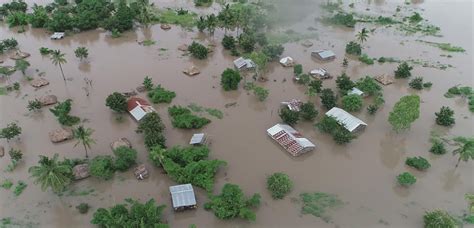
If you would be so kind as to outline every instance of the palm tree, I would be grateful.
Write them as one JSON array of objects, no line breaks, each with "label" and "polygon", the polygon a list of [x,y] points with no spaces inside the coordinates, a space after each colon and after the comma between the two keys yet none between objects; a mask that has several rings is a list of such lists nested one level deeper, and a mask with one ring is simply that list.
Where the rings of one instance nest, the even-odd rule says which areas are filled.
[{"label": "palm tree", "polygon": [[51,60],[54,65],[57,66],[59,65],[60,71],[61,69],[62,76],[64,81],[66,81],[63,71],[62,66],[62,64],[68,63],[67,62],[65,58],[65,54],[63,53],[59,50],[55,50],[51,52],[50,57]]},{"label": "palm tree", "polygon": [[93,129],[89,128],[84,128],[84,126],[80,126],[73,130],[74,134],[74,138],[78,141],[77,142],[74,146],[75,147],[81,143],[83,144],[85,150],[86,156],[87,159],[88,157],[88,149],[91,149],[91,144],[95,143],[95,141],[91,138],[92,132],[93,134]]},{"label": "palm tree", "polygon": [[49,187],[56,193],[62,191],[70,183],[71,179],[72,170],[70,166],[58,162],[58,154],[55,154],[52,159],[44,156],[40,156],[39,165],[30,167],[28,171],[31,175],[31,177],[35,178],[34,183],[36,184],[40,184],[43,192]]},{"label": "palm tree", "polygon": [[213,37],[215,29],[217,26],[217,19],[215,15],[213,14],[207,16],[207,28],[209,32]]},{"label": "palm tree", "polygon": [[26,69],[30,66],[30,63],[27,61],[23,59],[20,59],[15,61],[15,69],[16,69],[21,71],[24,76],[25,74]]},{"label": "palm tree", "polygon": [[369,33],[368,35],[369,31],[365,28],[363,28],[356,36],[356,37],[361,44],[366,41],[367,41],[368,36],[369,38]]},{"label": "palm tree", "polygon": [[457,161],[456,168],[457,168],[461,160],[467,162],[470,160],[468,159],[474,160],[474,138],[458,137],[457,137],[453,139],[459,146],[458,148],[453,151],[453,155],[459,154],[458,163]]},{"label": "palm tree", "polygon": [[152,20],[152,16],[153,16],[150,11],[150,5],[149,0],[137,0],[136,2],[138,6],[138,12],[139,10],[138,18],[140,22],[141,23],[146,27],[150,24]]}]

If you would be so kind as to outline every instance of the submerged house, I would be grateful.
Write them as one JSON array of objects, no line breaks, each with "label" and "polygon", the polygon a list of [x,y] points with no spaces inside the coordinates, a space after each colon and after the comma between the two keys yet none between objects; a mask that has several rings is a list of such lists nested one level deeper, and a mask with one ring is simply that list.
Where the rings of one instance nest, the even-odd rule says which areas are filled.
[{"label": "submerged house", "polygon": [[135,120],[140,121],[147,113],[156,112],[156,111],[148,102],[143,99],[135,97],[133,97],[128,100],[127,105],[127,110],[132,116]]},{"label": "submerged house", "polygon": [[282,66],[287,67],[292,67],[294,65],[294,61],[293,58],[292,58],[288,56],[288,57],[281,58],[280,61],[279,61]]},{"label": "submerged house", "polygon": [[329,72],[325,69],[321,68],[317,68],[310,71],[309,73],[313,78],[322,80],[323,79],[329,79],[333,77],[328,73]]},{"label": "submerged house", "polygon": [[184,185],[180,185],[170,186],[169,189],[171,195],[172,205],[174,210],[177,211],[189,209],[193,209],[197,208],[197,205],[195,196],[193,188],[191,184],[182,184]]},{"label": "submerged house", "polygon": [[315,146],[312,142],[302,136],[300,133],[290,126],[285,124],[277,124],[267,130],[267,134],[274,140],[279,144],[289,153],[293,156],[298,156],[302,154],[314,150]]},{"label": "submerged house", "polygon": [[287,101],[281,102],[281,105],[287,106],[289,110],[294,111],[300,112],[299,111],[301,110],[301,106],[303,103],[301,100],[293,99],[289,101]]},{"label": "submerged house", "polygon": [[357,131],[364,129],[367,125],[366,123],[354,116],[342,109],[335,107],[332,108],[332,109],[325,113],[327,114],[325,115],[334,118],[341,125],[345,128],[351,133]]},{"label": "submerged house", "polygon": [[362,97],[365,97],[365,93],[359,89],[355,87],[354,87],[346,94],[351,95],[358,95]]},{"label": "submerged house", "polygon": [[198,134],[194,134],[191,139],[189,143],[191,145],[197,145],[195,146],[204,145],[206,142],[206,137],[204,133],[196,133]]},{"label": "submerged house", "polygon": [[256,67],[256,64],[250,59],[246,59],[242,57],[237,58],[239,59],[234,60],[234,62],[233,62],[236,69],[242,70],[245,69],[252,69]]},{"label": "submerged house", "polygon": [[311,56],[318,58],[320,60],[327,61],[332,60],[336,58],[336,56],[334,52],[330,50],[317,50],[319,51],[315,51],[311,52]]},{"label": "submerged house", "polygon": [[64,38],[65,34],[64,32],[56,32],[52,34],[50,38],[54,40],[56,40]]}]

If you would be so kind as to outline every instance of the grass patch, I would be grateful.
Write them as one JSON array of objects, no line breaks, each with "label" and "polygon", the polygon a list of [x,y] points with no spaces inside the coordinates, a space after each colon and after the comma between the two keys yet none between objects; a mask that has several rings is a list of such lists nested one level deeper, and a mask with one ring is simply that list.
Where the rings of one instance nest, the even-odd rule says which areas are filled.
[{"label": "grass patch", "polygon": [[0,95],[7,95],[8,93],[8,91],[6,87],[0,87]]},{"label": "grass patch", "polygon": [[22,181],[18,181],[17,185],[15,187],[14,192],[13,190],[14,195],[18,197],[18,196],[22,194],[22,192],[26,189],[27,185],[27,184]]},{"label": "grass patch", "polygon": [[317,33],[312,33],[304,34],[296,32],[292,30],[288,30],[284,32],[272,33],[271,33],[267,35],[268,42],[271,44],[283,44],[292,42],[296,42],[307,39],[317,39],[318,37]]},{"label": "grass patch", "polygon": [[359,56],[358,60],[369,65],[370,65],[374,64],[374,60],[371,58],[366,54],[361,54],[363,55]]},{"label": "grass patch", "polygon": [[444,51],[451,52],[465,52],[465,48],[464,50],[463,48],[458,46],[454,46],[449,43],[441,43],[426,41],[420,40],[416,40],[416,41],[424,43],[434,47],[436,47]]},{"label": "grass patch", "polygon": [[10,190],[13,185],[13,182],[11,180],[7,179],[3,181],[0,185],[0,187],[1,187],[8,190],[9,188]]},{"label": "grass patch", "polygon": [[142,44],[144,46],[151,46],[157,43],[155,42],[157,41],[151,40],[144,40]]},{"label": "grass patch", "polygon": [[89,195],[95,191],[94,189],[88,189],[84,190],[79,190],[81,191],[73,190],[69,190],[67,193],[66,191],[66,196],[85,196]]},{"label": "grass patch", "polygon": [[474,112],[474,91],[472,88],[472,87],[467,86],[461,87],[455,86],[448,89],[448,91],[443,95],[447,98],[452,98],[456,96],[460,96],[464,98],[467,98],[468,102],[468,107],[471,112]]},{"label": "grass patch", "polygon": [[219,119],[222,119],[224,114],[223,113],[223,112],[217,109],[210,108],[206,108],[205,111],[210,115],[215,117]]},{"label": "grass patch", "polygon": [[194,112],[201,112],[205,109],[203,107],[198,105],[194,103],[192,103],[187,106],[187,107],[193,111]]},{"label": "grass patch", "polygon": [[340,200],[339,200],[337,196],[332,194],[320,192],[315,192],[313,193],[300,193],[300,199],[303,204],[301,209],[303,214],[310,214],[314,216],[322,219],[326,222],[331,221],[331,217],[328,214],[329,211],[335,209],[344,203]]},{"label": "grass patch", "polygon": [[191,13],[179,14],[175,10],[171,9],[162,10],[156,9],[154,13],[157,19],[157,22],[162,23],[172,24],[179,25],[186,28],[192,28],[194,27],[196,22],[197,14],[192,12]]},{"label": "grass patch", "polygon": [[408,35],[410,35],[418,33],[429,36],[441,37],[440,32],[440,28],[436,26],[428,24],[419,24],[421,23],[414,24],[408,23],[404,23],[399,26],[399,30],[404,32]]}]

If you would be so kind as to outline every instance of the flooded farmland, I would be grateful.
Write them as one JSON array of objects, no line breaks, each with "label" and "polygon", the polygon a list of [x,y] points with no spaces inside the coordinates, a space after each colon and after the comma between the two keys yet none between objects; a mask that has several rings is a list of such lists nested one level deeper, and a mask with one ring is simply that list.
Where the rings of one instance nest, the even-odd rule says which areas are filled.
[{"label": "flooded farmland", "polygon": [[[233,68],[234,57],[220,45],[225,32],[219,29],[211,36],[172,25],[170,30],[162,30],[158,24],[125,32],[118,39],[101,30],[87,31],[68,36],[61,40],[50,40],[50,33],[43,29],[28,28],[23,33],[0,22],[0,40],[13,37],[18,41],[20,50],[32,54],[27,59],[31,64],[25,74],[35,78],[42,74],[51,84],[39,89],[32,88],[19,70],[0,82],[2,86],[19,81],[22,89],[0,96],[0,127],[16,121],[23,131],[18,139],[0,141],[5,150],[16,148],[24,152],[23,160],[13,172],[3,171],[10,162],[7,155],[0,159],[0,180],[24,181],[28,186],[20,196],[14,196],[11,191],[0,189],[0,218],[12,217],[20,227],[91,227],[92,212],[101,207],[110,207],[130,198],[146,201],[152,198],[166,207],[163,217],[171,227],[187,227],[191,224],[204,227],[422,227],[424,211],[439,208],[461,217],[469,207],[463,195],[474,192],[474,161],[463,162],[455,169],[458,157],[451,154],[452,146],[444,156],[429,153],[431,133],[435,132],[445,138],[474,135],[473,113],[469,111],[467,101],[460,98],[445,98],[443,94],[455,85],[473,86],[473,1],[413,1],[408,6],[399,1],[362,1],[355,4],[355,11],[382,14],[393,11],[398,6],[418,11],[431,23],[441,28],[442,37],[403,34],[395,28],[359,23],[353,29],[324,24],[317,20],[324,12],[319,1],[283,1],[281,26],[278,31],[293,30],[307,37],[314,45],[308,48],[301,45],[302,40],[285,43],[282,56],[290,56],[307,71],[321,66],[337,77],[344,69],[351,80],[384,74],[393,75],[398,63],[367,65],[350,56],[347,70],[342,67],[347,42],[354,40],[354,35],[364,27],[375,29],[363,46],[365,53],[372,57],[390,56],[400,59],[416,59],[453,65],[445,69],[414,65],[413,74],[433,83],[432,88],[418,91],[410,88],[407,79],[396,79],[394,83],[383,88],[385,103],[374,116],[364,109],[371,102],[364,102],[364,108],[353,114],[369,125],[348,145],[337,145],[330,136],[317,130],[311,122],[301,121],[293,127],[317,145],[314,151],[294,158],[268,137],[266,129],[282,121],[278,115],[280,102],[295,98],[314,102],[319,112],[318,121],[326,110],[318,97],[309,97],[304,86],[293,82],[293,69],[283,67],[276,62],[270,63],[264,74],[270,80],[255,83],[269,90],[269,97],[263,103],[241,86],[235,91],[224,91],[220,84],[221,73],[227,68]],[[218,194],[225,183],[239,184],[246,195],[261,193],[261,205],[256,211],[257,221],[249,222],[239,219],[220,220],[202,206],[209,200],[205,190],[195,187],[199,209],[176,213],[172,209],[168,186],[176,184],[159,168],[155,167],[149,159],[142,135],[135,132],[137,124],[128,114],[121,122],[105,104],[106,97],[114,92],[128,92],[141,85],[145,76],[177,94],[172,103],[153,105],[163,120],[167,146],[187,145],[193,133],[205,132],[211,138],[210,157],[228,162],[217,173],[214,193]],[[136,179],[132,170],[117,172],[112,180],[104,181],[91,177],[74,183],[60,196],[33,183],[27,168],[37,164],[40,155],[73,158],[85,158],[82,146],[74,147],[74,140],[56,144],[50,142],[48,132],[62,127],[46,107],[37,113],[27,111],[28,100],[54,93],[60,101],[71,98],[73,102],[71,114],[82,118],[84,126],[94,129],[91,156],[111,155],[110,142],[126,136],[138,152],[138,162],[145,163],[150,170],[150,177],[142,182]],[[198,131],[173,128],[167,109],[173,105],[187,106],[192,103],[221,110],[225,116],[221,119],[209,117],[213,122]],[[294,200],[301,192],[317,192],[335,193],[345,204],[332,212],[330,222],[301,213],[301,205]],[[389,113],[400,97],[415,93],[421,97],[420,116],[407,131],[395,133],[387,120]],[[291,192],[284,200],[273,200],[266,187],[266,177],[275,172],[287,173],[295,184]],[[190,44],[194,40],[207,44],[214,44],[215,48],[206,60],[199,60],[185,55],[176,48],[183,44]],[[155,0],[157,7],[185,8],[204,14],[217,11],[222,7],[217,3],[208,8],[196,9],[192,1]],[[37,51],[41,47],[64,51],[67,62],[62,67],[67,80],[63,81],[60,70]],[[443,105],[454,109],[456,122],[453,127],[443,127],[436,124],[434,115]],[[428,171],[417,171],[405,165],[405,158],[422,155],[433,165]],[[465,53],[449,53],[417,41],[417,39],[455,44],[465,49]],[[311,50],[332,49],[337,57],[332,62],[320,62],[311,57]],[[417,183],[408,188],[397,185],[396,176],[408,170],[418,178]],[[79,45],[89,48],[89,57],[82,61],[74,57],[74,51]],[[202,72],[194,77],[185,76],[181,70],[196,65]],[[88,203],[92,208],[87,215],[78,214],[76,207],[80,203]],[[336,88],[335,79],[323,81],[323,88]],[[0,56],[4,66],[16,64],[5,54]],[[142,40],[155,40],[156,44],[149,46],[139,45]],[[86,84],[85,79],[92,80],[92,87]],[[145,93],[138,93],[139,97],[147,98]],[[73,194],[86,191],[90,194]],[[251,75],[244,80],[251,81]]]}]

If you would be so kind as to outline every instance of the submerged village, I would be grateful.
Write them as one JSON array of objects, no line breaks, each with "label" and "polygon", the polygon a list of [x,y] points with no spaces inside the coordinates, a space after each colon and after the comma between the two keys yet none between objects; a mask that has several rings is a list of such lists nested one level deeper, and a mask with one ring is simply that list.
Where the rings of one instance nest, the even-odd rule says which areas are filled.
[{"label": "submerged village", "polygon": [[[319,0],[46,0],[0,0],[0,227],[370,227],[397,227],[458,228],[474,226],[474,110],[472,1],[381,0],[353,1]],[[445,12],[455,12],[448,20]]]}]

